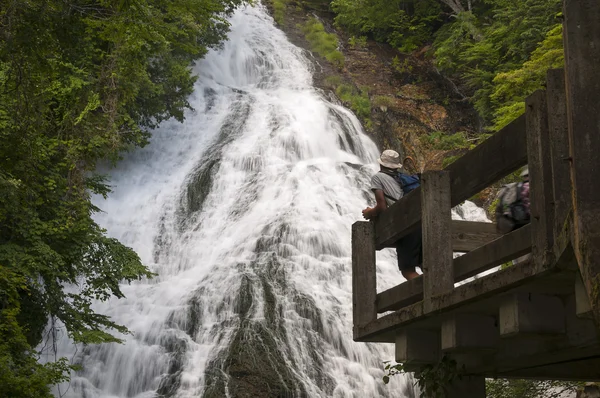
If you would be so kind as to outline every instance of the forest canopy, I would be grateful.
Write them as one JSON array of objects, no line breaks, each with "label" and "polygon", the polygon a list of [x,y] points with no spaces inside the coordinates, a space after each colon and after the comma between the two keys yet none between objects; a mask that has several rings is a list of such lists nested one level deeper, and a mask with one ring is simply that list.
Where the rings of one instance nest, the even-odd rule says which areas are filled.
[{"label": "forest canopy", "polygon": [[[92,194],[107,195],[110,189],[105,178],[93,172],[98,161],[118,159],[120,153],[145,144],[153,127],[169,118],[183,119],[195,79],[191,72],[191,64],[225,39],[229,27],[226,18],[243,0],[80,0],[16,1],[0,0],[0,397],[50,397],[49,385],[65,380],[70,369],[65,359],[45,365],[38,363],[35,348],[41,341],[49,318],[61,324],[76,343],[97,343],[118,341],[113,332],[127,333],[126,329],[91,308],[92,301],[124,296],[118,284],[153,277],[134,251],[107,235],[94,221],[92,215],[99,210],[89,201]],[[65,288],[78,285],[77,293]]]},{"label": "forest canopy", "polygon": [[409,52],[427,45],[436,69],[456,83],[461,94],[471,102],[486,125],[496,131],[524,112],[524,97],[541,87],[548,68],[561,67],[563,63],[561,19],[561,0],[332,0],[330,6],[335,15],[336,24],[353,35],[370,37],[375,40],[388,43],[403,52]]}]

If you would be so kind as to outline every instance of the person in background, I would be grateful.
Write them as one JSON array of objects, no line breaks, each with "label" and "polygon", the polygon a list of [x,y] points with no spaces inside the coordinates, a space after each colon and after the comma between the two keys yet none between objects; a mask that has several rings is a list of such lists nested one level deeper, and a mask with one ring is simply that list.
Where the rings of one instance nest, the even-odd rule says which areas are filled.
[{"label": "person in background", "polygon": [[530,221],[529,181],[529,175],[527,166],[520,174],[522,181],[505,185],[502,188],[498,197],[498,204],[495,211],[496,219],[496,224],[498,232],[505,234],[515,230],[529,223]]},{"label": "person in background", "polygon": [[[495,211],[496,219],[496,224],[498,232],[505,234],[513,231],[526,225],[530,222],[529,176],[527,166],[520,175],[522,181],[505,185],[499,193],[498,200],[498,204]],[[512,260],[512,264],[514,265],[527,260],[531,258],[531,254],[526,254],[516,259]]]},{"label": "person in background", "polygon": [[[368,207],[362,211],[363,217],[368,220],[372,220],[394,203],[403,197],[404,193],[401,186],[397,181],[395,177],[399,172],[402,167],[400,160],[400,156],[396,151],[390,150],[385,150],[381,155],[378,161],[380,165],[380,171],[371,178],[371,190],[375,193],[376,205],[374,208]],[[408,280],[418,277],[419,275],[416,271],[416,267],[421,267],[422,261],[422,243],[421,228],[402,238],[396,242],[396,247],[398,262],[398,266],[403,276]]]}]

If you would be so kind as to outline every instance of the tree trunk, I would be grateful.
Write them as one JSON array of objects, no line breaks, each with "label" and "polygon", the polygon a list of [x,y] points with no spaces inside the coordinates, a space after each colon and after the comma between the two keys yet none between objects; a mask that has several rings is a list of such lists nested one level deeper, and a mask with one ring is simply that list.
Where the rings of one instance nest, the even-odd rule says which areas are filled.
[{"label": "tree trunk", "polygon": [[460,0],[441,0],[442,4],[443,3],[452,9],[455,14],[462,12],[466,11],[465,10]]}]

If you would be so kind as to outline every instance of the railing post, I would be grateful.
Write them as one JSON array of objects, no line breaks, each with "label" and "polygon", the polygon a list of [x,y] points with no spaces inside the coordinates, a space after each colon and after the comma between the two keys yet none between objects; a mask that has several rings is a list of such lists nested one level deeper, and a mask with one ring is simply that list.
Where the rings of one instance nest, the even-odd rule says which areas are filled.
[{"label": "railing post", "polygon": [[553,193],[550,137],[548,129],[548,112],[545,92],[541,90],[535,92],[526,99],[526,126],[529,174],[530,178],[530,205],[532,232],[532,256],[535,264],[542,267],[550,265],[553,260],[553,238],[554,214],[552,205]]},{"label": "railing post", "polygon": [[353,312],[354,336],[356,339],[356,331],[358,326],[363,326],[377,318],[376,299],[376,255],[374,229],[373,224],[369,222],[360,221],[354,223],[352,227],[352,258]]},{"label": "railing post", "polygon": [[431,306],[431,298],[436,295],[446,293],[452,290],[454,286],[453,259],[451,232],[451,202],[450,171],[428,171],[422,174],[421,184],[423,260],[423,274],[424,310],[429,313]]},{"label": "railing post", "polygon": [[567,120],[566,111],[565,74],[563,69],[548,70],[546,82],[548,119],[548,126],[551,151],[554,221],[553,232],[555,247],[554,256],[559,256],[569,239],[568,230],[565,226],[568,215],[571,208],[571,185]]},{"label": "railing post", "polygon": [[600,325],[600,189],[597,179],[600,174],[600,17],[600,2],[596,0],[564,0],[564,40],[566,71],[567,114],[570,150],[574,232],[574,248],[583,280],[597,324]]}]

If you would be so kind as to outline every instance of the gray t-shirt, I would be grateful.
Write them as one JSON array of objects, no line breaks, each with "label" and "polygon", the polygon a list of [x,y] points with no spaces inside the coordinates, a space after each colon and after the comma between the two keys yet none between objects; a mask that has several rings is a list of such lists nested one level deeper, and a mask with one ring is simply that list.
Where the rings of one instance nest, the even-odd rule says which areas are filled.
[{"label": "gray t-shirt", "polygon": [[[391,176],[381,172],[379,172],[373,176],[371,180],[371,190],[383,190],[385,197],[387,205],[390,206],[398,200],[403,197],[403,192],[399,183]],[[390,199],[392,198],[397,200]]]}]

